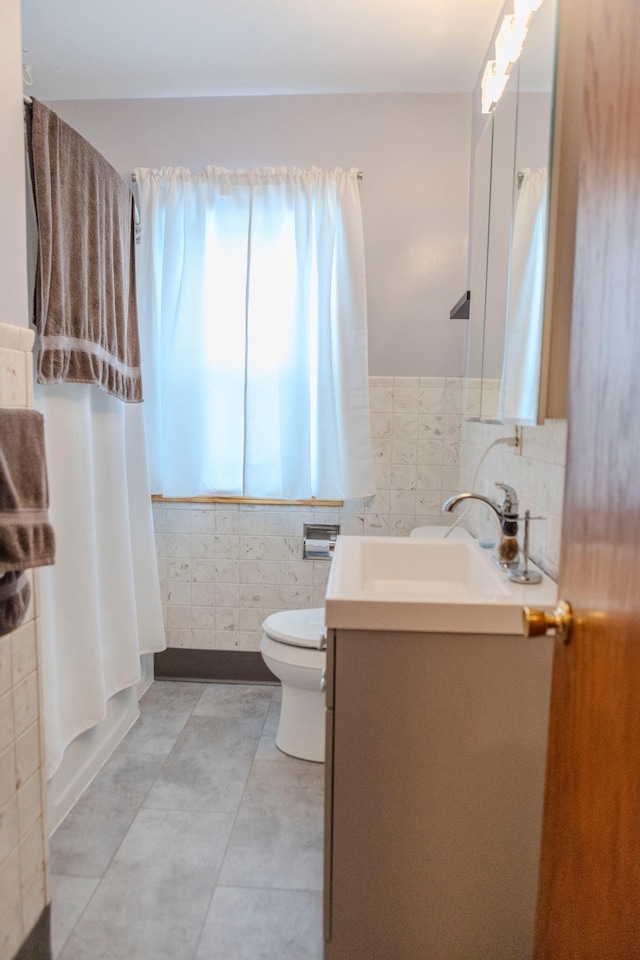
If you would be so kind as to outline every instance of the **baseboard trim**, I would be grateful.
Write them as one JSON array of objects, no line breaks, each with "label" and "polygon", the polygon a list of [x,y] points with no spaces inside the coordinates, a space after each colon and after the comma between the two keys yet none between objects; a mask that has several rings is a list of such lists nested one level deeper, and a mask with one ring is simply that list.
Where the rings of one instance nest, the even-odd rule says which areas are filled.
[{"label": "baseboard trim", "polygon": [[46,905],[31,932],[15,956],[14,960],[52,960],[51,937],[51,911],[50,904]]},{"label": "baseboard trim", "polygon": [[259,652],[245,651],[208,650],[184,648],[169,648],[154,655],[154,665],[155,679],[193,680],[197,681],[277,684],[277,679],[267,667]]}]

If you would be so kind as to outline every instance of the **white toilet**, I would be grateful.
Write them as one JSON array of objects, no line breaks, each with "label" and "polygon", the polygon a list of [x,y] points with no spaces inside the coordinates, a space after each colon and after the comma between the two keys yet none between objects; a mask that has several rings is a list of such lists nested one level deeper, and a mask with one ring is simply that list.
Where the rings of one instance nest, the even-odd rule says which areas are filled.
[{"label": "white toilet", "polygon": [[326,653],[323,648],[325,631],[324,608],[281,611],[271,615],[264,621],[260,651],[267,666],[282,683],[282,702],[280,719],[275,743],[282,752],[300,759],[323,762],[325,758],[325,696],[321,686],[322,673],[326,665]]},{"label": "white toilet", "polygon": [[[275,743],[281,751],[293,757],[318,762],[325,762],[325,696],[321,686],[322,673],[326,665],[324,608],[284,610],[271,615],[264,621],[260,650],[265,663],[282,684],[282,707]],[[411,536],[425,538],[443,537],[448,527],[420,527],[411,532]],[[450,534],[456,538],[470,538],[468,532],[462,528],[455,528]]]}]

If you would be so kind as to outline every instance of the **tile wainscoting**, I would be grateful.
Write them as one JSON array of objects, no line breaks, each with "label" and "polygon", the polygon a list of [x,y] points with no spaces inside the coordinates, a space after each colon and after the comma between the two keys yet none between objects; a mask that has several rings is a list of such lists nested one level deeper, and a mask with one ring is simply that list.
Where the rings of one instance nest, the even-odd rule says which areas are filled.
[{"label": "tile wainscoting", "polygon": [[[31,600],[25,621],[18,629],[0,638],[0,960],[13,960],[23,943],[34,929],[47,904],[46,865],[43,807],[43,742],[40,694],[37,603],[37,575],[31,570],[28,574],[32,590]],[[13,332],[4,328],[0,333],[0,405],[4,407],[31,407],[33,398],[32,355],[30,351],[7,347],[5,341]],[[14,328],[15,337],[23,336],[28,331]]]},{"label": "tile wainscoting", "polygon": [[[558,579],[564,489],[567,434],[567,422],[563,420],[549,420],[542,426],[521,428],[522,442],[519,447],[496,446],[488,455],[479,472],[475,491],[491,497],[496,497],[495,481],[502,481],[513,486],[519,497],[519,510],[522,515],[528,508],[533,516],[545,519],[532,521],[530,529],[530,553],[535,562],[554,580]],[[478,463],[486,448],[498,438],[512,434],[513,428],[497,425],[463,421],[460,460],[460,490],[469,490]],[[486,508],[474,505],[465,519],[465,524],[475,534],[480,509]]]},{"label": "tile wainscoting", "polygon": [[[343,534],[406,536],[415,525],[449,525],[454,517],[440,513],[445,498],[466,488],[481,453],[496,436],[513,434],[513,429],[462,422],[463,382],[460,378],[371,377],[370,382],[371,423],[377,494],[365,500],[348,501],[340,508],[314,508],[282,505],[154,503],[153,508],[168,646],[194,649],[258,651],[263,619],[274,611],[323,605],[329,562],[303,560],[303,523],[312,521],[339,523]],[[536,558],[544,559],[547,572],[558,568],[553,546],[559,539],[563,478],[563,432],[546,426],[525,431],[525,449],[493,451],[486,461],[486,476],[514,484],[524,502],[549,515],[553,506],[553,522],[535,533]],[[541,486],[542,473],[546,481],[544,503],[531,497]]]}]

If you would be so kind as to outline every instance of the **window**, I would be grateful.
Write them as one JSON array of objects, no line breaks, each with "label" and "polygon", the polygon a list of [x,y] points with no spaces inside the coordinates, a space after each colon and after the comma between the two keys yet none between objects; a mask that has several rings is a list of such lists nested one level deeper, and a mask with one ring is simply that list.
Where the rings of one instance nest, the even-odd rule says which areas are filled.
[{"label": "window", "polygon": [[137,263],[137,277],[147,433],[152,491],[170,497],[214,495],[283,499],[341,499],[361,497],[374,493],[369,426],[365,282],[360,206],[356,172],[278,169],[235,173],[208,167],[202,175],[183,170],[137,170],[142,226]]}]

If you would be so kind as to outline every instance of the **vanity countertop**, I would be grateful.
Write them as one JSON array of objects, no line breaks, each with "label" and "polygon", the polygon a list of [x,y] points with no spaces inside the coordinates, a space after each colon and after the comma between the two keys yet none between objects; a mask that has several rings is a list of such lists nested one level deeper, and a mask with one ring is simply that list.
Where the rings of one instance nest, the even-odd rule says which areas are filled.
[{"label": "vanity countertop", "polygon": [[493,550],[482,549],[474,539],[444,539],[426,540],[414,538],[340,536],[337,541],[326,593],[326,624],[328,628],[384,631],[522,635],[522,610],[524,606],[554,608],[557,597],[557,585],[543,573],[541,584],[520,586],[510,581],[507,576],[492,560]]}]

